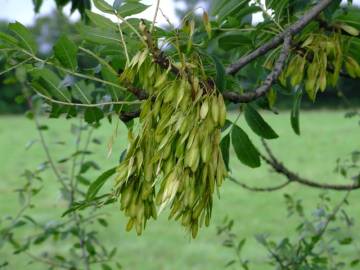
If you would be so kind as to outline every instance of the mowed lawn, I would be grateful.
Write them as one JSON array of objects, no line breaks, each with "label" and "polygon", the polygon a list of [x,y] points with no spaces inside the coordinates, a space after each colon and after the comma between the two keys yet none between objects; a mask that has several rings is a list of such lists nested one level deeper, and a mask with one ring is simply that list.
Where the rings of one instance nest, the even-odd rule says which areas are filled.
[{"label": "mowed lawn", "polygon": [[[278,240],[285,236],[294,237],[296,220],[288,218],[284,201],[284,193],[290,194],[303,201],[307,209],[315,209],[320,191],[293,184],[281,191],[270,193],[253,193],[242,189],[228,180],[222,187],[220,200],[215,199],[213,215],[210,227],[201,230],[197,239],[191,240],[178,223],[168,221],[165,213],[156,221],[151,221],[141,237],[137,237],[134,232],[126,233],[124,229],[126,221],[116,204],[100,210],[108,215],[109,228],[98,227],[100,238],[105,243],[118,248],[118,258],[126,270],[210,270],[225,269],[226,262],[233,258],[233,252],[221,246],[222,238],[216,235],[216,228],[227,215],[235,220],[235,232],[241,237],[248,238],[244,250],[244,258],[251,260],[251,270],[274,269],[265,264],[267,254],[254,238],[254,234],[269,233],[273,239]],[[289,112],[283,111],[278,115],[264,114],[265,118],[274,128],[281,137],[270,142],[275,154],[279,156],[289,167],[309,178],[324,182],[347,183],[342,177],[334,173],[337,158],[347,158],[352,151],[360,149],[360,128],[357,119],[348,119],[344,117],[345,111],[325,111],[303,112],[301,116],[301,137],[297,136],[292,132],[289,121]],[[34,123],[20,116],[2,116],[0,120],[0,215],[15,214],[19,207],[16,195],[13,191],[22,185],[23,180],[20,176],[24,169],[33,169],[46,159],[39,143],[35,143],[30,149],[25,150],[25,145],[30,141],[37,138],[37,132],[34,127]],[[61,220],[60,216],[66,207],[58,191],[58,184],[50,172],[44,174],[44,189],[35,201],[37,207],[28,212],[42,220]],[[115,126],[104,122],[102,126],[94,132],[94,137],[102,141],[101,145],[92,144],[91,150],[96,153],[94,157],[104,170],[112,167],[117,163],[120,153],[126,146],[126,128],[121,124],[113,149],[113,155],[107,159],[107,144],[114,131]],[[44,133],[56,160],[73,152],[74,139],[69,133],[70,121],[41,119],[42,123],[49,125],[50,129]],[[282,177],[274,173],[264,163],[259,169],[249,169],[239,163],[232,152],[231,168],[235,177],[249,185],[258,186],[276,185],[284,181]],[[0,259],[5,257],[12,263],[8,269],[48,269],[40,264],[27,265],[29,259],[25,255],[13,256],[6,245],[0,252]],[[360,193],[355,191],[350,198],[351,205],[348,210],[356,220],[360,223]],[[50,251],[55,248],[66,249],[66,243],[55,245],[49,245],[36,250],[37,252]],[[241,117],[239,124],[247,130],[256,145],[260,145],[259,138],[252,134]],[[350,246],[342,252],[345,259],[352,259],[356,251]],[[329,192],[334,204],[342,198],[343,193]],[[354,229],[355,234],[360,235],[360,226],[356,225]],[[66,147],[55,143],[59,141],[66,141]],[[94,172],[90,175],[96,176],[100,172]]]}]

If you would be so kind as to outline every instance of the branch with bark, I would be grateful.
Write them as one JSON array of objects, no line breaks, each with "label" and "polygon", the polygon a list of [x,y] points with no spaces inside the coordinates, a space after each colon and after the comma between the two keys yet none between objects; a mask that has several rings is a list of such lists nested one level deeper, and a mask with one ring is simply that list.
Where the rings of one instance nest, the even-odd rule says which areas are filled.
[{"label": "branch with bark", "polygon": [[313,20],[325,9],[332,3],[332,0],[322,0],[310,10],[302,17],[296,22],[287,29],[270,40],[260,47],[256,49],[250,53],[242,57],[232,64],[226,69],[226,73],[230,75],[235,75],[238,71],[251,62],[261,56],[280,45],[286,37],[288,33],[294,36],[302,30],[307,25]]},{"label": "branch with bark", "polygon": [[285,37],[283,47],[278,59],[271,73],[267,77],[262,85],[255,90],[251,92],[247,92],[243,94],[241,94],[234,92],[223,92],[224,99],[225,99],[234,103],[248,103],[257,99],[265,95],[271,88],[273,84],[279,77],[284,67],[290,51],[291,43],[291,33],[287,32]]}]

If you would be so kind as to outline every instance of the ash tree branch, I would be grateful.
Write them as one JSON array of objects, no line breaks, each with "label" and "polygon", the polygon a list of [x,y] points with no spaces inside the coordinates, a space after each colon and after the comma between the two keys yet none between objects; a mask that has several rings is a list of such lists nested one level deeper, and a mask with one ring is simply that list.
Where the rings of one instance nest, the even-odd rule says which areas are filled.
[{"label": "ash tree branch", "polygon": [[226,69],[226,73],[230,75],[234,75],[241,69],[249,63],[261,56],[265,54],[269,51],[275,48],[283,42],[288,33],[294,35],[298,33],[309,23],[313,20],[326,8],[332,3],[332,0],[322,0],[305,14],[305,15],[283,32],[276,36],[272,39],[250,53],[242,57],[232,64]]},{"label": "ash tree branch", "polygon": [[291,43],[291,33],[286,33],[282,50],[272,72],[267,76],[263,84],[254,91],[243,93],[245,94],[240,94],[236,92],[232,92],[228,91],[223,93],[224,99],[225,99],[234,103],[248,103],[257,99],[265,95],[271,88],[273,84],[279,77],[285,65],[288,56],[290,51]]},{"label": "ash tree branch", "polygon": [[[243,56],[239,60],[232,64],[226,69],[226,73],[230,75],[234,75],[242,68],[257,58],[265,54],[269,51],[275,48],[283,42],[285,44],[273,71],[268,76],[263,84],[253,92],[241,94],[235,92],[229,91],[223,93],[224,99],[236,103],[249,103],[265,95],[270,90],[272,85],[280,75],[290,50],[291,42],[291,36],[292,36],[300,32],[307,24],[313,20],[327,7],[331,4],[332,0],[322,0],[305,14],[305,15],[287,29],[263,45],[247,55]],[[180,74],[180,70],[173,65],[171,63],[163,53],[153,43],[151,35],[144,26],[143,32],[146,43],[149,48],[153,53],[154,61],[164,68],[170,68],[172,73],[176,75]],[[120,116],[120,118],[124,118],[125,121],[129,121],[138,116],[138,112],[129,113],[125,113],[124,116]],[[135,89],[128,89],[132,92],[140,99],[145,99],[147,96],[144,91],[131,91]]]},{"label": "ash tree branch", "polygon": [[345,191],[360,189],[360,183],[355,183],[351,185],[326,184],[319,183],[315,181],[307,179],[301,176],[290,170],[281,162],[275,157],[272,151],[265,141],[263,139],[263,144],[266,151],[269,157],[261,155],[262,159],[274,169],[277,173],[282,175],[286,177],[289,182],[295,182],[299,184],[314,188],[322,189],[326,190]]}]

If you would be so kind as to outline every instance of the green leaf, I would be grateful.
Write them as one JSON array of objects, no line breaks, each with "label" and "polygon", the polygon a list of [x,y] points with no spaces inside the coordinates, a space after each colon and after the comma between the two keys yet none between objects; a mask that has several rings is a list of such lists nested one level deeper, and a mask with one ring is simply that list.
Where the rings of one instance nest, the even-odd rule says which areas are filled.
[{"label": "green leaf", "polygon": [[340,240],[339,239],[339,244],[342,245],[348,245],[352,243],[353,242],[353,238],[349,237],[346,237],[344,238]]},{"label": "green leaf", "polygon": [[134,15],[142,12],[148,8],[149,6],[150,5],[145,5],[139,2],[127,2],[123,5],[122,5],[117,9],[116,10],[118,15],[119,15],[124,18],[128,16]]},{"label": "green leaf", "polygon": [[101,15],[90,11],[91,10],[86,10],[86,14],[92,23],[96,26],[101,28],[108,29],[116,31],[118,30],[117,25],[109,19]]},{"label": "green leaf", "polygon": [[327,20],[331,20],[332,18],[332,17],[336,11],[340,6],[341,2],[341,0],[333,0],[332,2],[323,12],[324,15]]},{"label": "green leaf", "polygon": [[274,139],[279,137],[276,133],[271,127],[262,117],[255,109],[252,105],[248,104],[245,109],[245,113],[244,111],[246,121],[251,129],[258,135],[263,138],[266,139]]},{"label": "green leaf", "polygon": [[246,239],[245,238],[241,240],[238,244],[237,249],[236,247],[237,254],[240,254],[243,248],[246,243]]},{"label": "green leaf", "polygon": [[227,0],[213,0],[211,14],[213,16],[217,15],[217,14],[222,7],[229,1]]},{"label": "green leaf", "polygon": [[270,108],[273,108],[275,104],[277,97],[277,93],[274,88],[271,88],[269,92],[268,92],[266,96],[267,96],[268,103]]},{"label": "green leaf", "polygon": [[360,259],[356,259],[352,261],[351,260],[350,266],[353,267],[357,266],[360,262]]},{"label": "green leaf", "polygon": [[77,182],[86,186],[89,186],[90,185],[90,181],[81,175],[77,175],[76,178]]},{"label": "green leaf", "polygon": [[237,19],[242,21],[244,19],[251,14],[262,11],[260,7],[255,5],[250,5],[252,6],[245,7],[241,9],[240,10],[236,15]]},{"label": "green leaf", "polygon": [[121,42],[119,34],[109,29],[104,29],[98,28],[82,25],[80,28],[80,30],[82,38],[90,42],[93,42],[99,44],[109,44],[118,46],[120,50],[120,46]]},{"label": "green leaf", "polygon": [[243,5],[249,1],[245,0],[229,0],[231,1],[227,1],[227,3],[221,7],[217,13],[218,16],[220,21],[224,20],[227,16],[231,15],[235,10],[239,8]]},{"label": "green leaf", "polygon": [[90,124],[92,123],[96,123],[100,121],[104,116],[104,115],[103,111],[96,107],[90,107],[92,108],[88,108],[85,110],[84,117],[85,121]]},{"label": "green leaf", "polygon": [[77,53],[78,49],[74,42],[67,38],[66,35],[62,35],[55,45],[54,48],[54,54],[55,56],[63,66],[74,71],[76,70],[78,65],[77,58]]},{"label": "green leaf", "polygon": [[216,77],[215,82],[217,87],[220,92],[223,92],[225,88],[225,69],[222,63],[219,58],[215,55],[211,55],[212,58],[215,64],[216,70]]},{"label": "green leaf", "polygon": [[97,194],[106,182],[111,176],[115,174],[117,166],[108,170],[103,173],[90,185],[86,195],[86,199],[89,200],[91,200],[95,198]]},{"label": "green leaf", "polygon": [[37,90],[43,94],[51,98],[54,98],[58,100],[67,102],[71,102],[71,96],[69,91],[61,83],[61,81],[57,75],[52,71],[48,69],[37,69],[31,72],[32,77],[36,80],[31,84],[35,87],[36,91]]},{"label": "green leaf", "polygon": [[252,46],[252,41],[249,36],[249,33],[245,33],[241,32],[237,33],[235,32],[233,33],[225,34],[219,37],[218,42],[218,47],[226,51],[233,49],[244,49],[246,50],[251,48]]},{"label": "green leaf", "polygon": [[102,204],[103,205],[107,205],[115,202],[116,201],[114,198],[110,197],[112,195],[108,194],[104,194],[93,198],[90,200],[86,200],[78,202],[74,202],[72,206],[73,207],[68,208],[63,214],[62,212],[62,217],[63,217],[71,213],[76,211],[83,210],[94,205],[94,203]]},{"label": "green leaf", "polygon": [[91,104],[92,100],[93,99],[91,95],[95,90],[95,88],[93,84],[88,84],[88,85],[83,81],[79,81],[81,82],[75,83],[72,87],[72,96],[76,99],[80,101],[84,104]]},{"label": "green leaf", "polygon": [[229,164],[230,156],[229,152],[230,146],[230,134],[227,134],[221,141],[220,146],[222,154],[223,159],[226,167],[229,172]]},{"label": "green leaf", "polygon": [[[108,67],[104,66],[103,65],[101,72],[101,74],[104,80],[117,84],[119,83],[118,78],[118,76],[113,73]],[[107,92],[108,91],[111,96],[113,100],[117,100],[121,98],[121,93],[119,93],[118,89],[115,88],[115,87],[108,85],[106,87]]]},{"label": "green leaf", "polygon": [[93,161],[88,161],[84,162],[81,166],[79,174],[83,174],[89,171],[89,169],[94,168],[92,169],[98,170],[100,169],[99,165],[95,162]]},{"label": "green leaf", "polygon": [[38,13],[39,12],[43,2],[43,0],[33,0],[34,8],[35,13]]},{"label": "green leaf", "polygon": [[93,2],[96,8],[103,12],[108,13],[114,14],[113,10],[112,6],[105,1],[103,0],[93,0]]},{"label": "green leaf", "polygon": [[300,135],[300,130],[299,115],[301,102],[302,96],[302,91],[300,90],[296,92],[294,98],[293,105],[291,113],[291,124],[292,128],[297,135]]},{"label": "green leaf", "polygon": [[14,22],[16,23],[11,23],[9,24],[9,28],[16,36],[20,42],[20,46],[25,49],[32,54],[35,55],[37,51],[37,44],[35,39],[32,34],[25,26],[18,22]]},{"label": "green leaf", "polygon": [[100,224],[101,225],[104,227],[108,227],[108,223],[105,219],[101,218],[99,218],[98,221]]},{"label": "green leaf", "polygon": [[18,40],[11,36],[2,32],[0,32],[0,40],[1,40],[6,43],[8,44],[17,46],[18,44]]},{"label": "green leaf", "polygon": [[232,144],[234,148],[237,157],[243,164],[253,168],[259,167],[261,165],[259,152],[258,151],[253,144],[246,133],[238,126],[234,124],[231,135]]},{"label": "green leaf", "polygon": [[360,10],[355,8],[351,8],[353,9],[347,9],[346,12],[339,12],[337,13],[334,19],[334,23],[344,23],[356,28],[359,30],[360,30],[360,23],[359,18],[360,14]]},{"label": "green leaf", "polygon": [[101,263],[102,270],[112,270],[112,268],[107,264],[103,263],[102,265]]}]

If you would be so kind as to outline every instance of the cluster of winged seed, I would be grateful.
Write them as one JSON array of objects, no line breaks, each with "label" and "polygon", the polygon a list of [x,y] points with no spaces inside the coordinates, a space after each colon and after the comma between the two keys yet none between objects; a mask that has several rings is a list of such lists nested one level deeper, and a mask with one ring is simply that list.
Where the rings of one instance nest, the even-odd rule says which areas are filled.
[{"label": "cluster of winged seed", "polygon": [[224,124],[226,119],[226,109],[223,98],[212,88],[210,92],[201,88],[197,79],[189,83],[187,79],[180,76],[175,77],[163,71],[148,58],[146,51],[134,57],[131,63],[124,73],[122,79],[133,79],[134,73],[138,74],[140,84],[149,92],[152,97],[142,104],[140,118],[140,132],[136,135],[130,134],[130,143],[125,160],[118,166],[115,188],[115,194],[120,197],[121,208],[129,219],[127,226],[127,231],[135,227],[138,234],[142,233],[148,219],[155,218],[164,208],[169,208],[169,219],[174,218],[190,231],[195,238],[200,227],[204,225],[208,226],[212,212],[213,196],[214,190],[221,185],[226,174],[226,170],[220,148],[221,128]]},{"label": "cluster of winged seed", "polygon": [[[341,69],[344,64],[349,75],[354,78],[360,77],[360,67],[356,60],[349,56],[344,57],[343,52],[344,50],[340,34],[335,33],[330,36],[323,34],[310,35],[302,44],[300,50],[303,50],[303,56],[296,54],[290,62],[286,70],[280,78],[283,84],[286,85],[286,79],[290,77],[290,82],[292,86],[299,85],[305,78],[305,89],[311,99],[314,100],[319,89],[322,93],[328,85],[336,86]],[[328,69],[330,65],[332,68]]]}]

